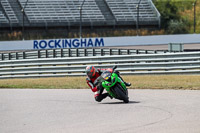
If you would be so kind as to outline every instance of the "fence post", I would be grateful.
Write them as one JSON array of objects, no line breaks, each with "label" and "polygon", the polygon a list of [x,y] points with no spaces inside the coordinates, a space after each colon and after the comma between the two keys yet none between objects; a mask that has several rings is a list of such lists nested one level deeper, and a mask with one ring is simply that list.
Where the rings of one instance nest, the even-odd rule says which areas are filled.
[{"label": "fence post", "polygon": [[11,60],[11,53],[9,53],[8,56],[9,60]]},{"label": "fence post", "polygon": [[136,50],[136,54],[139,54],[139,50]]},{"label": "fence post", "polygon": [[48,58],[48,50],[46,50],[46,58]]},{"label": "fence post", "polygon": [[95,56],[95,49],[93,47],[93,56]]},{"label": "fence post", "polygon": [[78,47],[76,50],[76,57],[80,56],[78,54]]},{"label": "fence post", "polygon": [[68,57],[71,57],[71,49],[69,47],[68,52]]},{"label": "fence post", "polygon": [[24,51],[23,54],[23,59],[26,59],[26,55]]},{"label": "fence post", "polygon": [[2,52],[1,56],[2,55],[1,57],[3,61],[4,59],[4,54]]},{"label": "fence post", "polygon": [[53,50],[53,58],[57,57],[56,56],[56,52],[54,48]]},{"label": "fence post", "polygon": [[38,58],[42,57],[40,55],[40,50],[38,50]]},{"label": "fence post", "polygon": [[19,57],[18,56],[18,52],[16,52],[16,61]]},{"label": "fence post", "polygon": [[63,49],[61,49],[61,57],[64,57],[63,53]]},{"label": "fence post", "polygon": [[118,55],[121,55],[121,51],[122,50],[118,49]]},{"label": "fence post", "polygon": [[87,56],[87,49],[85,47],[84,52],[84,56]]},{"label": "fence post", "polygon": [[101,49],[101,56],[103,56],[103,49]]}]

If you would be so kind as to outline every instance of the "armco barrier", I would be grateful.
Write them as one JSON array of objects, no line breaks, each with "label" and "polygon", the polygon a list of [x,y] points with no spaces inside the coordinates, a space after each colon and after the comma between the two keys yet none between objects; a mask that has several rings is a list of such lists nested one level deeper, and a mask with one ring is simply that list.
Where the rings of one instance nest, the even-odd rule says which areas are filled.
[{"label": "armco barrier", "polygon": [[122,73],[120,74],[131,75],[154,74],[200,74],[200,52],[184,52],[180,53],[174,53],[152,54],[128,55],[99,56],[85,57],[74,57],[52,58],[30,59],[11,60],[1,61],[0,64],[0,79],[19,78],[47,77],[54,77],[75,76],[85,76],[84,70],[87,65],[93,65],[99,68],[107,68],[116,65],[118,66],[117,70],[118,70]]},{"label": "armco barrier", "polygon": [[146,54],[163,53],[167,53],[167,51],[161,50],[147,50],[129,49],[119,49],[109,48],[111,49],[105,48],[87,48],[71,49],[67,48],[69,49],[57,49],[39,50],[35,50],[23,52],[13,52],[5,53],[5,52],[0,54],[0,61],[6,60],[10,60],[29,59],[46,58],[50,58],[69,57],[79,57],[92,56],[96,56],[115,55],[122,55],[141,54]]}]

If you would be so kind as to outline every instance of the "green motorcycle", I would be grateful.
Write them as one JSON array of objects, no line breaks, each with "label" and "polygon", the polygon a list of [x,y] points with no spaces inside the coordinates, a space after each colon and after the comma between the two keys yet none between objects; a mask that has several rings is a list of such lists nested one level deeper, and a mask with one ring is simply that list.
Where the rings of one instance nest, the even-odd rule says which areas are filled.
[{"label": "green motorcycle", "polygon": [[109,94],[111,96],[116,99],[122,100],[126,103],[130,102],[129,101],[128,93],[128,89],[127,89],[125,84],[119,76],[115,73],[114,74],[114,70],[118,67],[116,66],[113,67],[113,72],[111,73],[110,71],[106,71],[102,73],[98,80],[106,90]]}]

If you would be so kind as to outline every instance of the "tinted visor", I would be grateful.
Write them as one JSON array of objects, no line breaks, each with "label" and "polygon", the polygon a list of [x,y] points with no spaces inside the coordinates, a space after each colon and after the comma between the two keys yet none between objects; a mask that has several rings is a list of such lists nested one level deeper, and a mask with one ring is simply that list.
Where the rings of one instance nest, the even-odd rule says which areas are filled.
[{"label": "tinted visor", "polygon": [[93,72],[88,71],[87,73],[88,77],[92,78],[93,76]]}]

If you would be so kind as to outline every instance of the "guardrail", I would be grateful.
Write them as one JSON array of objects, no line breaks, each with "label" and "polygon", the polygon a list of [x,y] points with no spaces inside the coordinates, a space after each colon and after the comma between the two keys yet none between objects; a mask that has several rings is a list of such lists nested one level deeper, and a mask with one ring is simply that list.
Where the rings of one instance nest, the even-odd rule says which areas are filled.
[{"label": "guardrail", "polygon": [[176,53],[154,54],[128,55],[99,56],[87,57],[75,57],[51,58],[31,59],[13,60],[1,61],[0,68],[0,79],[18,78],[53,77],[76,76],[85,76],[85,67],[88,65],[93,65],[99,68],[108,68],[114,65],[118,66],[117,70],[118,70],[122,73],[120,74],[131,75],[154,74],[200,74],[200,52],[186,52],[188,53],[182,52],[184,53]]},{"label": "guardrail", "polygon": [[166,53],[169,51],[159,50],[147,50],[129,49],[120,49],[96,48],[81,48],[77,49],[73,48],[74,49],[50,49],[46,50],[28,51],[17,52],[1,53],[0,56],[0,61],[6,60],[10,60],[29,59],[33,59],[46,58],[50,58],[69,57],[77,57],[92,56],[96,56],[115,55],[122,55],[141,54],[147,54],[162,53]]}]

